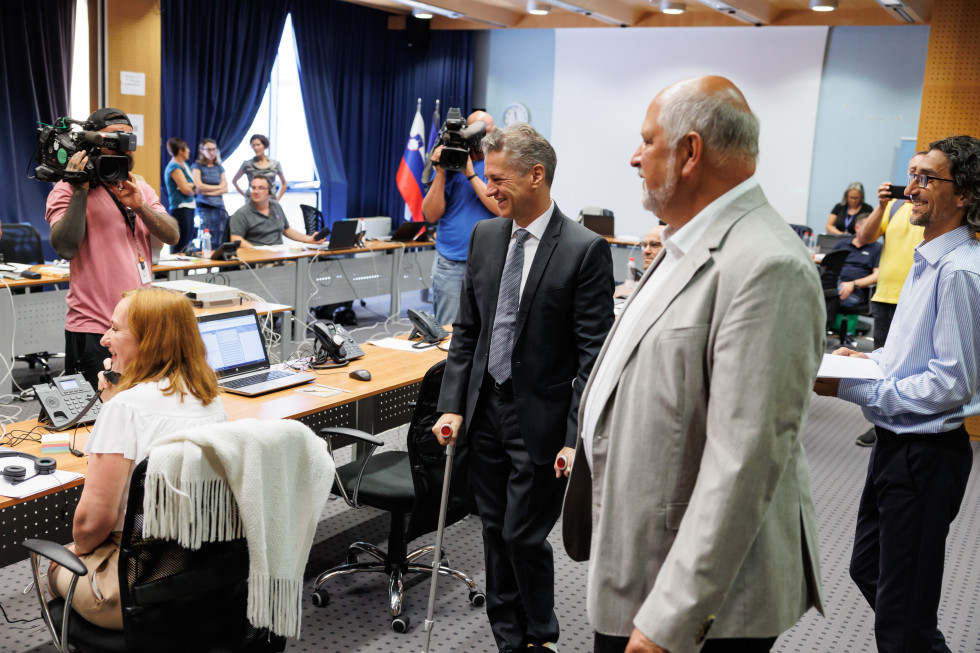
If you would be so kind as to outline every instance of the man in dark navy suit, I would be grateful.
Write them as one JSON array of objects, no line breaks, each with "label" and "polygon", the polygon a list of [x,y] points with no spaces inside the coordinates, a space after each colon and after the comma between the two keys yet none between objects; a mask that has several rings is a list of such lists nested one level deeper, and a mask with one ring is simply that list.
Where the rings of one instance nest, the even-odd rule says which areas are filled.
[{"label": "man in dark navy suit", "polygon": [[575,443],[581,393],[613,319],[613,274],[609,243],[562,214],[549,196],[557,160],[553,146],[529,125],[520,123],[492,131],[483,141],[488,196],[496,201],[501,217],[478,222],[472,233],[463,286],[438,407],[444,413],[433,429],[438,436],[444,423],[452,426],[453,436],[441,439],[446,445],[465,430],[472,462],[471,479],[483,526],[487,579],[487,612],[499,651],[557,650],[559,627],[554,611],[554,570],[552,550],[546,539],[559,517],[566,480],[557,461],[562,455],[571,460]]}]

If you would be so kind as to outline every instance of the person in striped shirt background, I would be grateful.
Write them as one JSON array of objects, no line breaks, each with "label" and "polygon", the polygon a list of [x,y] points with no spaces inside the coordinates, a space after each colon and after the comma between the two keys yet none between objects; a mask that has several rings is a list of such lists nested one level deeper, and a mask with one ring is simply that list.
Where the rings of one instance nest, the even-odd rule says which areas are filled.
[{"label": "person in striped shirt background", "polygon": [[866,418],[875,425],[877,441],[871,453],[866,482],[860,501],[850,568],[851,576],[875,612],[875,635],[879,651],[950,651],[936,623],[941,593],[946,537],[964,494],[972,464],[972,449],[963,423],[966,417],[980,414],[980,329],[980,244],[976,236],[980,226],[980,141],[973,137],[958,136],[932,142],[926,154],[914,160],[905,194],[912,200],[911,224],[924,227],[924,240],[915,249],[913,266],[903,286],[892,325],[883,347],[865,355],[842,347],[833,354],[872,358],[885,376],[878,380],[817,379],[816,393],[836,397],[860,405]]}]

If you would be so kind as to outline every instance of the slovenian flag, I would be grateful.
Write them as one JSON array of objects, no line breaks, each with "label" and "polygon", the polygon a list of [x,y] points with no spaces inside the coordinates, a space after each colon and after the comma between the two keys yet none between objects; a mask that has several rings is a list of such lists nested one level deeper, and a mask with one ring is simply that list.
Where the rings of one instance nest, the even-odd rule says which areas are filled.
[{"label": "slovenian flag", "polygon": [[424,166],[424,123],[421,113],[421,101],[420,101],[413,121],[409,137],[396,176],[396,184],[406,204],[405,220],[423,221],[422,204],[423,196],[421,180]]}]

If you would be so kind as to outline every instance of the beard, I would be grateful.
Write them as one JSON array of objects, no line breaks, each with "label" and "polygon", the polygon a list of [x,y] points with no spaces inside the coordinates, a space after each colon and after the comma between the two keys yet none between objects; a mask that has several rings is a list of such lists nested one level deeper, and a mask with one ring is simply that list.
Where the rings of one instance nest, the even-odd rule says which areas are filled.
[{"label": "beard", "polygon": [[643,186],[643,190],[642,205],[644,209],[651,212],[659,217],[662,213],[667,204],[672,198],[676,188],[677,182],[677,177],[676,170],[673,166],[669,166],[667,172],[666,178],[661,186],[656,188],[649,188],[644,181]]},{"label": "beard", "polygon": [[922,213],[916,214],[913,207],[913,212],[910,213],[909,220],[910,224],[914,226],[927,227],[931,225],[934,211],[931,206]]}]

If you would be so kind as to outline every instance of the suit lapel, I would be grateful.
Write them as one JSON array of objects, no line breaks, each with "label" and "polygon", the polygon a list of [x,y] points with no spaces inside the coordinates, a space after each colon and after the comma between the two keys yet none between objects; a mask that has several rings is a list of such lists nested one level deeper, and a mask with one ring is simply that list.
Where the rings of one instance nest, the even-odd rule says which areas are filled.
[{"label": "suit lapel", "polygon": [[[656,297],[637,325],[637,333],[644,334],[652,328],[698,273],[712,260],[714,251],[720,248],[730,229],[750,211],[765,203],[766,199],[761,189],[756,187],[738,199],[717,218],[685,255],[668,277],[662,280],[660,288],[656,289]],[[651,265],[623,308],[624,314],[665,257],[664,250]],[[612,384],[609,394],[588,398],[596,374],[592,374],[583,394],[581,406],[585,406],[586,400],[599,401],[604,405],[617,384]],[[597,359],[594,369],[598,368],[621,323],[621,318],[616,320]],[[616,379],[620,378],[624,367],[632,358],[632,351],[639,346],[642,335],[626,345],[630,348],[630,355],[622,358],[622,363],[613,371]]]},{"label": "suit lapel", "polygon": [[502,274],[509,248],[511,238],[512,220],[501,219],[498,225],[487,234],[486,250],[487,256],[487,270],[488,278],[492,280],[487,287],[488,295],[486,299],[488,303],[486,307],[489,318],[489,324],[493,325]]},{"label": "suit lapel", "polygon": [[521,298],[515,327],[514,342],[516,343],[521,334],[535,294],[550,259],[558,242],[561,231],[562,221],[564,217],[556,205],[546,229],[538,245],[534,258],[532,262]]}]

